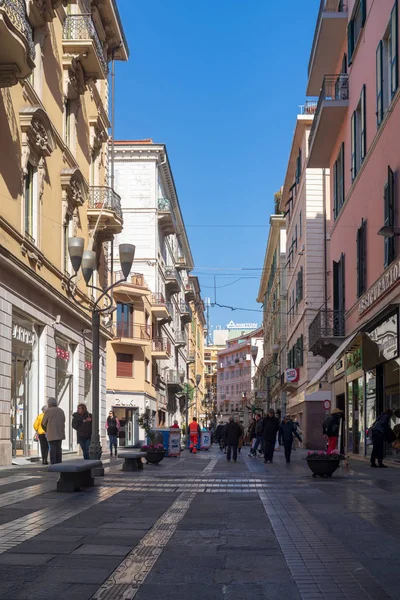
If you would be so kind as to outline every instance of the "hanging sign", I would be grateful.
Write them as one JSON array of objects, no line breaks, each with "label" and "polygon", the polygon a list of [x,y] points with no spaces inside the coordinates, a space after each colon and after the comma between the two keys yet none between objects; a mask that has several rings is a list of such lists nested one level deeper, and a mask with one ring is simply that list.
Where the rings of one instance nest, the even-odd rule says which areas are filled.
[{"label": "hanging sign", "polygon": [[90,361],[86,360],[85,363],[85,369],[90,370],[92,370],[93,365],[92,364]]},{"label": "hanging sign", "polygon": [[285,370],[285,381],[288,383],[294,383],[299,381],[299,369],[295,368],[289,368]]}]

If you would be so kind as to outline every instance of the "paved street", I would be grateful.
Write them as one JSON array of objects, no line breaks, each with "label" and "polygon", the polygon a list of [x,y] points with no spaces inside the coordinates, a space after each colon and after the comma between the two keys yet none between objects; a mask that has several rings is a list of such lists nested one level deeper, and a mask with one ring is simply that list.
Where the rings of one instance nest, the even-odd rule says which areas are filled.
[{"label": "paved street", "polygon": [[400,551],[400,524],[397,518],[400,487],[400,470],[395,467],[385,470],[371,470],[366,463],[354,460],[348,468],[343,467],[329,480],[313,480],[300,450],[296,452],[290,465],[285,465],[281,452],[277,452],[274,464],[265,466],[261,459],[252,459],[242,454],[237,464],[227,463],[222,453],[214,447],[212,451],[163,461],[160,466],[147,465],[142,473],[121,473],[121,461],[106,461],[106,474],[94,489],[74,494],[55,493],[55,477],[40,466],[16,467],[0,471],[0,563],[7,576],[2,578],[0,598],[11,600],[47,599],[102,600],[200,598],[238,600],[278,599],[282,600],[399,599],[397,568]]}]

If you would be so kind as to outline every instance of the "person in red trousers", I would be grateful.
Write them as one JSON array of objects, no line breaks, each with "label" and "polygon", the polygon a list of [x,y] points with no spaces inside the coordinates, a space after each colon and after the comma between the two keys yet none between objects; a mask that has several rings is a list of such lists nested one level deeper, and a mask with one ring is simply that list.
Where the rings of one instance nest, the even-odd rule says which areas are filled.
[{"label": "person in red trousers", "polygon": [[190,440],[190,451],[194,453],[194,454],[198,452],[197,451],[198,442],[200,438],[201,432],[199,424],[197,422],[197,418],[193,416],[193,420],[192,422],[189,426]]},{"label": "person in red trousers", "polygon": [[339,436],[341,419],[343,415],[343,411],[337,408],[334,408],[330,416],[324,421],[323,426],[323,433],[326,438],[328,443],[327,452],[330,453],[337,449]]}]

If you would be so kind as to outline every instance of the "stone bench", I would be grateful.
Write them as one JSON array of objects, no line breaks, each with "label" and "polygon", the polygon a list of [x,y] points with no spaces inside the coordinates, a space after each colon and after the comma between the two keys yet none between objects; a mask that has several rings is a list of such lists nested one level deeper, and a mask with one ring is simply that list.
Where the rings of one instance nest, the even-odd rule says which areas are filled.
[{"label": "stone bench", "polygon": [[58,472],[60,476],[57,482],[57,491],[62,492],[72,492],[79,491],[83,487],[92,487],[94,484],[94,478],[92,475],[92,470],[103,466],[101,460],[91,460],[77,459],[48,466],[48,472]]},{"label": "stone bench", "polygon": [[131,451],[125,451],[120,453],[119,454],[119,458],[123,458],[124,462],[122,466],[122,471],[129,472],[137,471],[139,470],[143,470],[143,465],[142,458],[147,458],[147,452]]}]

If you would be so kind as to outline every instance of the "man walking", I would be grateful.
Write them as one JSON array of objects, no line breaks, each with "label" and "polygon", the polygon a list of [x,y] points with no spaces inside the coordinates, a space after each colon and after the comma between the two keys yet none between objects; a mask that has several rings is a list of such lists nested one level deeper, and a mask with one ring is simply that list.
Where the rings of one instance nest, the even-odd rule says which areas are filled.
[{"label": "man walking", "polygon": [[221,420],[216,429],[215,435],[215,439],[221,450],[223,449],[223,445],[221,443],[223,440],[224,425]]},{"label": "man walking", "polygon": [[297,431],[296,425],[292,422],[289,415],[286,415],[283,420],[279,428],[279,441],[280,445],[283,442],[285,453],[286,463],[290,463],[290,460],[293,442],[293,435],[301,442],[302,441]]},{"label": "man walking", "polygon": [[323,433],[327,439],[328,443],[327,452],[330,454],[332,451],[337,449],[341,420],[343,413],[340,409],[336,408],[332,410],[332,414],[323,422]]},{"label": "man walking", "polygon": [[48,407],[43,417],[41,425],[43,430],[46,432],[46,436],[50,447],[50,464],[62,463],[62,442],[65,438],[65,415],[63,410],[57,406],[57,402],[55,398],[49,398],[47,403]]},{"label": "man walking", "polygon": [[224,434],[225,436],[225,445],[227,446],[227,450],[226,454],[228,463],[231,459],[231,454],[233,454],[233,462],[237,462],[238,446],[240,437],[242,432],[239,424],[235,422],[233,416],[230,416],[228,424],[226,425]]},{"label": "man walking", "polygon": [[261,446],[261,450],[264,451],[263,424],[264,426],[263,420],[260,414],[256,414],[255,421],[256,419],[255,430],[255,441],[253,446],[250,451],[249,456],[256,456],[258,447]]},{"label": "man walking", "polygon": [[273,410],[269,409],[266,416],[263,421],[264,452],[264,463],[273,463],[273,456],[275,448],[277,433],[279,429],[279,420],[276,418]]},{"label": "man walking", "polygon": [[197,418],[193,416],[193,421],[191,422],[189,426],[190,440],[190,450],[193,454],[197,454],[197,449],[198,443],[201,438],[201,432],[199,424],[197,422]]}]

